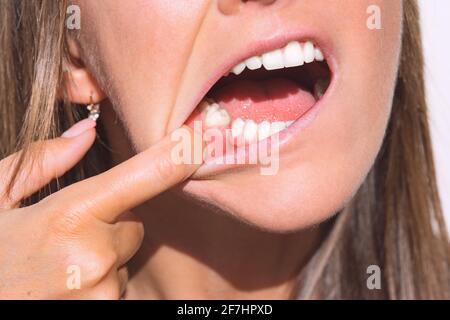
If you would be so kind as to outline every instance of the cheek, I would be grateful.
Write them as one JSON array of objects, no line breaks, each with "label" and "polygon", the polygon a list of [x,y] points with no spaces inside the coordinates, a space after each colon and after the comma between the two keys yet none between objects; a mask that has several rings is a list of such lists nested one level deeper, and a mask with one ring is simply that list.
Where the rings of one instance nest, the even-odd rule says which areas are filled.
[{"label": "cheek", "polygon": [[128,133],[135,147],[140,151],[145,149],[162,138],[166,133],[166,125],[171,115],[177,90],[182,81],[183,71],[189,59],[198,28],[207,7],[207,1],[197,1],[188,4],[183,0],[95,1],[82,0],[81,9],[85,23],[82,32],[83,45],[88,57],[103,57],[99,60],[92,61],[88,58],[90,69],[96,71],[96,79],[106,79],[103,84],[116,112],[128,129]]}]

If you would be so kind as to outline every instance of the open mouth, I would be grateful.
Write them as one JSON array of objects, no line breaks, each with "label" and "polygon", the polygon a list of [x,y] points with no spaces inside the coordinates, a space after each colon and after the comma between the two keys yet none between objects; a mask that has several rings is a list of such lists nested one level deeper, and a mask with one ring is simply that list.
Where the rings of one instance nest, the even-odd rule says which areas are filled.
[{"label": "open mouth", "polygon": [[187,124],[191,125],[196,121],[202,121],[204,130],[211,128],[231,131],[226,141],[232,145],[237,146],[249,144],[266,139],[287,129],[315,106],[318,101],[322,98],[329,86],[332,74],[322,50],[310,41],[301,42],[297,41],[292,41],[282,48],[250,57],[240,62],[218,81],[212,87],[189,118]]}]

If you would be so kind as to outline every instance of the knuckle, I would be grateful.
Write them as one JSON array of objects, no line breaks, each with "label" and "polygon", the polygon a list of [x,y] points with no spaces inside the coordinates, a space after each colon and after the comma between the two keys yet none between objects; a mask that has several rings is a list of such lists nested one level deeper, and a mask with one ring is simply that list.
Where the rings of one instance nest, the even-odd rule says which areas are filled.
[{"label": "knuckle", "polygon": [[89,276],[86,280],[92,284],[97,283],[103,279],[113,268],[115,268],[118,257],[115,252],[111,252],[104,254],[98,254],[86,267]]},{"label": "knuckle", "polygon": [[118,239],[129,242],[134,244],[133,249],[132,247],[133,252],[137,251],[141,245],[144,239],[145,233],[145,229],[143,221],[139,217],[134,214],[130,212],[123,213],[118,222],[125,222],[125,224],[119,227],[119,234]]},{"label": "knuckle", "polygon": [[138,245],[140,246],[142,243],[144,239],[145,235],[145,231],[144,224],[142,222],[138,222],[137,224],[136,222],[136,234],[138,237],[139,241]]},{"label": "knuckle", "polygon": [[102,284],[100,288],[96,290],[94,299],[105,300],[118,300],[120,299],[122,294],[121,291],[121,286],[118,280],[109,280]]},{"label": "knuckle", "polygon": [[145,234],[145,230],[143,221],[137,216],[132,213],[127,213],[123,218],[123,220],[133,222],[129,224],[128,223],[129,230],[129,234],[135,235],[138,240],[139,240],[139,244],[141,243],[143,239]]},{"label": "knuckle", "polygon": [[68,265],[80,265],[81,280],[84,287],[93,287],[102,282],[103,279],[116,267],[117,255],[113,252],[103,253],[105,252],[100,253],[99,251],[89,251],[82,248],[77,250],[73,250],[68,260],[72,261]]},{"label": "knuckle", "polygon": [[129,226],[128,233],[127,231],[129,244],[126,254],[128,255],[128,259],[129,259],[134,256],[141,246],[145,235],[143,225],[139,223],[134,223],[133,225]]}]

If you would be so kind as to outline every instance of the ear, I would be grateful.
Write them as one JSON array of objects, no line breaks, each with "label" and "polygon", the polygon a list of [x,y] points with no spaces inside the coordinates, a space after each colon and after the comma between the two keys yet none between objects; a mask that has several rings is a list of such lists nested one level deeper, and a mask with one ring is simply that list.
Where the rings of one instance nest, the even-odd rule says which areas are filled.
[{"label": "ear", "polygon": [[70,102],[78,104],[83,104],[98,103],[105,99],[106,95],[100,87],[96,79],[91,74],[81,59],[78,43],[73,39],[68,39],[68,47],[69,55],[63,77],[63,83],[61,88],[59,88],[59,97],[62,98],[65,93]]}]

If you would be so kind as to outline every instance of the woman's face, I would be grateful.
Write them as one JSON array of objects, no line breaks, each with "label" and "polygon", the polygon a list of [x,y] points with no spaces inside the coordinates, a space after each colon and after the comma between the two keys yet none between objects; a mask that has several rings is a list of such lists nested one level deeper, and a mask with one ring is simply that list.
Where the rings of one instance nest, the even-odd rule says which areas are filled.
[{"label": "woman's face", "polygon": [[[251,144],[258,130],[267,135],[268,130],[294,120],[290,127],[280,132],[278,140],[275,171],[262,175],[261,166],[248,164],[234,165],[205,164],[183,187],[183,193],[216,206],[246,222],[273,231],[296,230],[325,220],[342,207],[352,196],[365,178],[380,148],[390,113],[397,70],[401,39],[402,0],[313,1],[275,0],[268,1],[206,0],[200,1],[171,0],[95,1],[79,0],[82,19],[80,45],[86,64],[101,85],[127,131],[128,137],[136,152],[143,151],[169,133],[195,117],[207,121],[197,106],[206,96],[226,111],[210,121],[233,129],[232,134],[243,135],[246,142],[238,144],[241,151]],[[238,73],[241,62],[254,56],[261,57],[248,60],[245,72],[224,77],[232,67]],[[308,40],[326,56],[322,63],[319,51],[308,49]],[[259,129],[263,121],[266,129]],[[270,55],[264,54],[282,48]],[[380,29],[374,27],[379,21]]]}]

